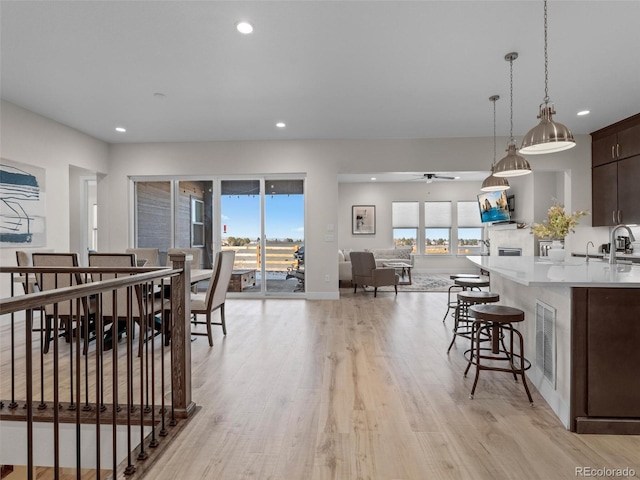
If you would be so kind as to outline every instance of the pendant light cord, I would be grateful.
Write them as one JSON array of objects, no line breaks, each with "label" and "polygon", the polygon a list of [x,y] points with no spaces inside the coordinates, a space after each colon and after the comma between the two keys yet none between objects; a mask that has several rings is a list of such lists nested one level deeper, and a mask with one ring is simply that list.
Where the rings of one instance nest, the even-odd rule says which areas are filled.
[{"label": "pendant light cord", "polygon": [[495,167],[497,154],[496,153],[496,102],[499,97],[495,96],[493,98],[492,96],[493,110],[493,161],[492,166]]},{"label": "pendant light cord", "polygon": [[515,140],[513,134],[513,56],[509,57],[510,69],[510,143],[515,144]]},{"label": "pendant light cord", "polygon": [[547,104],[549,103],[548,86],[548,52],[547,48],[548,28],[547,4],[547,0],[544,0],[544,49],[545,71],[545,92],[544,103]]}]

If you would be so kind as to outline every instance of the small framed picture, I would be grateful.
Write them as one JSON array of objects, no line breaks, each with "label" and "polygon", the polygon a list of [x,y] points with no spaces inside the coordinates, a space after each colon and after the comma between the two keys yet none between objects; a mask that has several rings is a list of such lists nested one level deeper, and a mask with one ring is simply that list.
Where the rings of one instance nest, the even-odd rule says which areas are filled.
[{"label": "small framed picture", "polygon": [[376,223],[375,210],[375,205],[354,205],[352,208],[352,235],[371,235],[375,234]]}]

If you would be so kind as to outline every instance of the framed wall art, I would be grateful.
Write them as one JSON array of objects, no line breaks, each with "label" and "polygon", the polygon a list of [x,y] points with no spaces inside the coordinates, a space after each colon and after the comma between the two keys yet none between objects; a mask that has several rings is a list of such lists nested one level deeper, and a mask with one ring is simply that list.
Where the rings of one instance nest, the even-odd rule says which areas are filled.
[{"label": "framed wall art", "polygon": [[45,170],[42,168],[17,162],[2,158],[0,162],[0,247],[18,248],[46,246],[45,222],[46,218],[45,201],[46,197],[45,182]]},{"label": "framed wall art", "polygon": [[372,235],[376,233],[376,228],[375,205],[354,205],[352,208],[352,235]]}]

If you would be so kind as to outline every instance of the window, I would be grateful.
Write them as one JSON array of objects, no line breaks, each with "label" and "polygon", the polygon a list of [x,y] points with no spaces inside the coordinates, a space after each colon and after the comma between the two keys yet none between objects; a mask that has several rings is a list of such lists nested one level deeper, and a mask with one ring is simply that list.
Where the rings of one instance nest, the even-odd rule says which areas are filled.
[{"label": "window", "polygon": [[450,254],[450,236],[452,220],[451,209],[451,202],[424,202],[424,209],[425,231],[425,254],[429,255],[446,254]]},{"label": "window", "polygon": [[457,204],[457,223],[458,227],[457,232],[458,241],[457,246],[457,254],[462,255],[477,255],[481,253],[483,236],[483,230],[478,209],[478,205],[477,201],[459,201]]},{"label": "window", "polygon": [[401,246],[412,246],[412,252],[416,254],[417,238],[417,233],[419,225],[419,202],[392,202],[392,223],[394,244],[396,247]]},{"label": "window", "polygon": [[191,247],[203,247],[205,239],[204,226],[204,202],[191,196]]}]

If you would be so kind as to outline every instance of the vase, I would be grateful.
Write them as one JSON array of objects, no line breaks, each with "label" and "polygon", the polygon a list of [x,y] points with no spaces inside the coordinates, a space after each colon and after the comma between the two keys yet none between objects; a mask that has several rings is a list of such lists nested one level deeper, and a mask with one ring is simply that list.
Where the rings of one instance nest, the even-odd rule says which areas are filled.
[{"label": "vase", "polygon": [[556,262],[564,261],[565,255],[564,245],[561,240],[553,240],[551,245],[548,251],[548,256],[551,261]]}]

